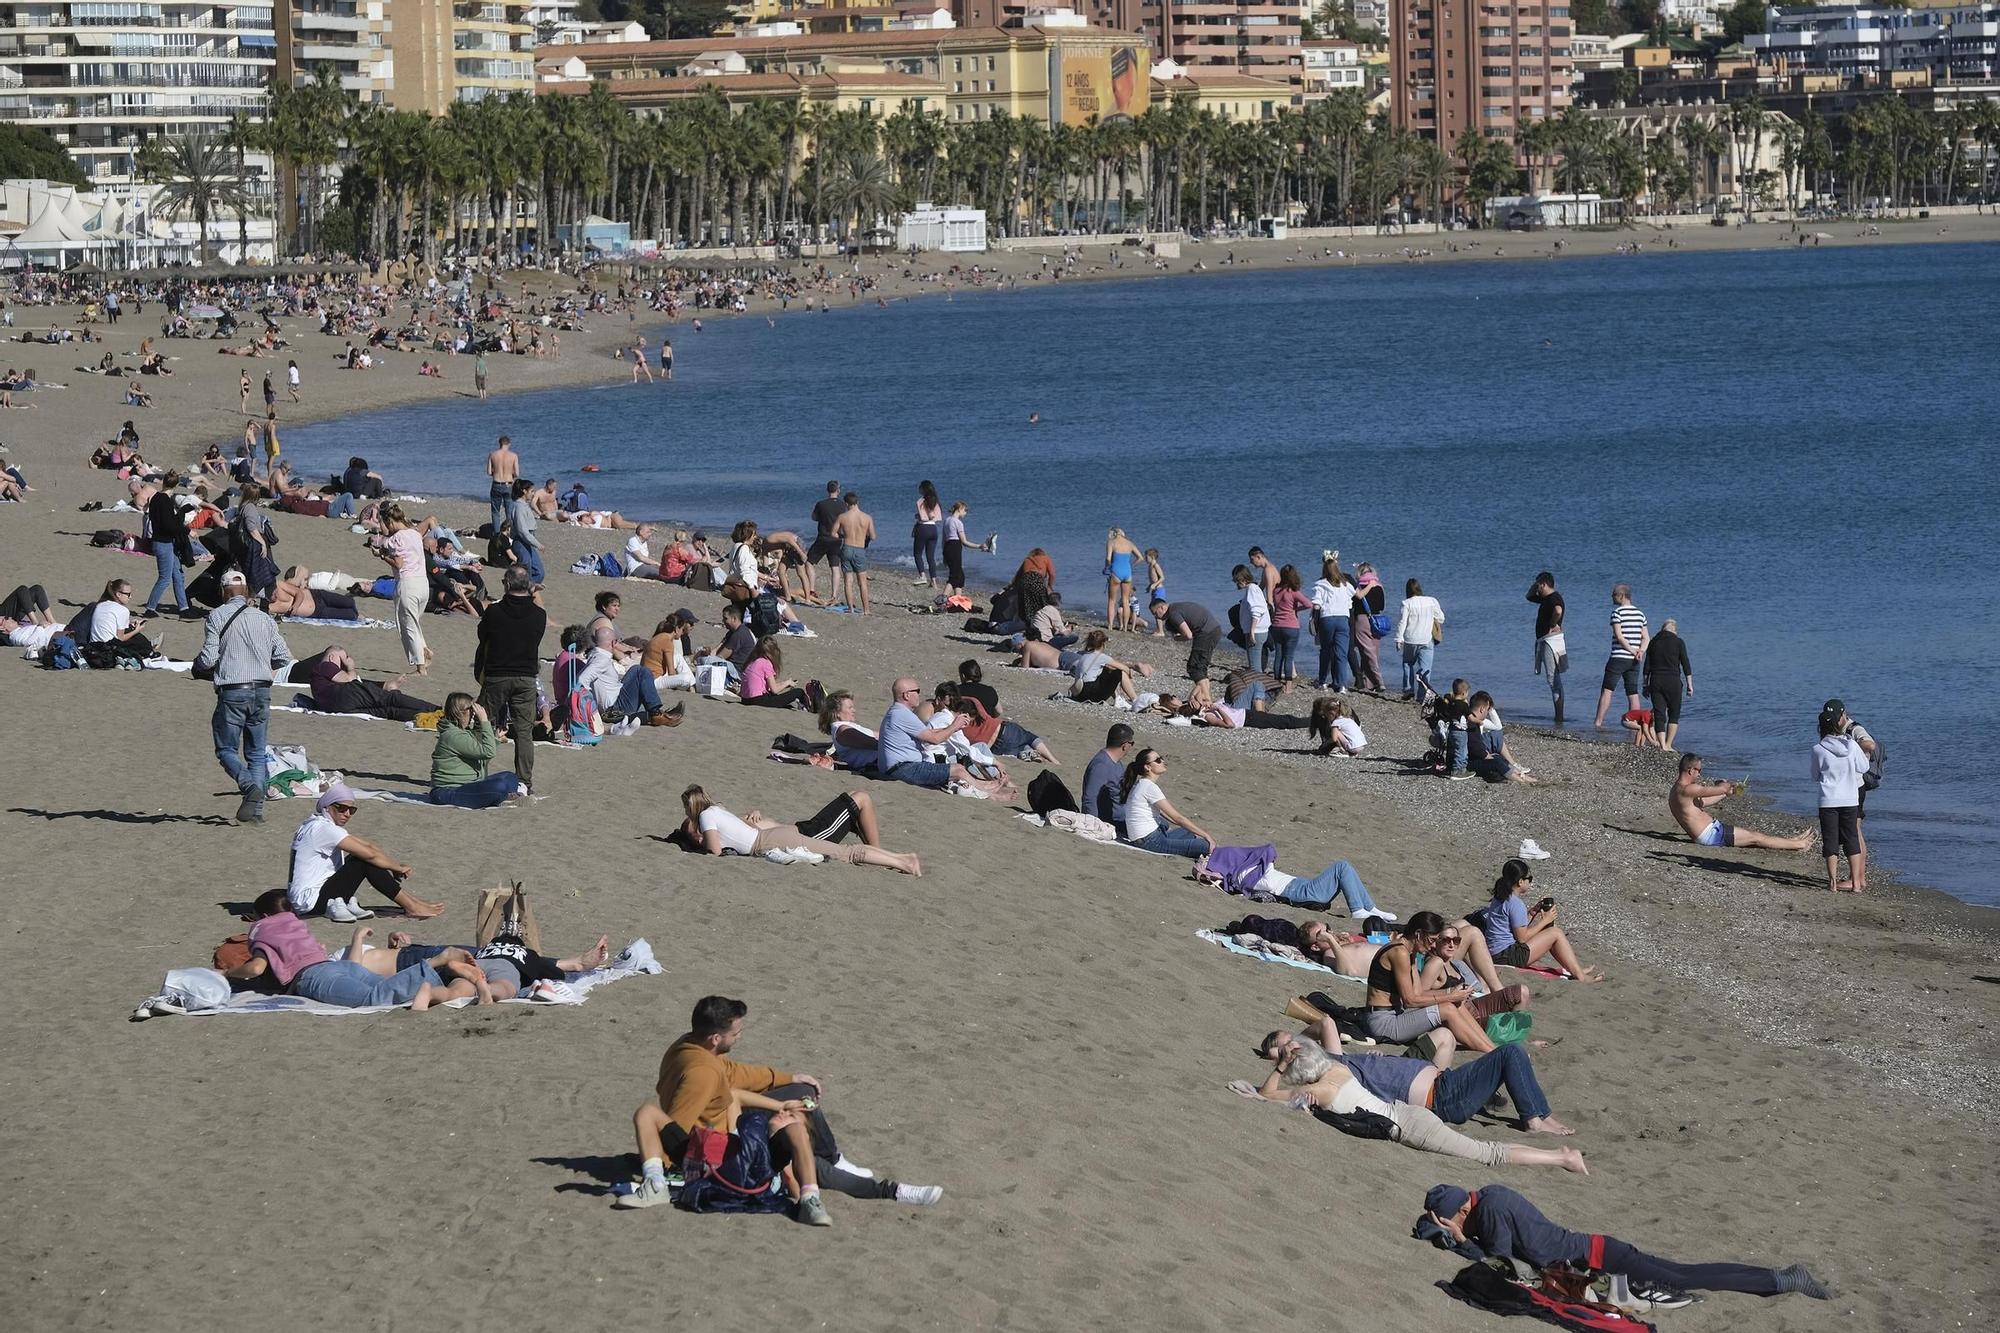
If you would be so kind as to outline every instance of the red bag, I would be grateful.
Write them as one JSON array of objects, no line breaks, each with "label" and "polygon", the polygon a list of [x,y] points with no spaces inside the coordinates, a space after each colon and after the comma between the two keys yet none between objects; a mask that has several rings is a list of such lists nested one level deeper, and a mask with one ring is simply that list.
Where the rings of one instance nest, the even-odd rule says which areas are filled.
[{"label": "red bag", "polygon": [[713,1175],[723,1162],[728,1148],[728,1134],[702,1126],[698,1126],[691,1131],[681,1163],[681,1170],[686,1179],[693,1180]]}]

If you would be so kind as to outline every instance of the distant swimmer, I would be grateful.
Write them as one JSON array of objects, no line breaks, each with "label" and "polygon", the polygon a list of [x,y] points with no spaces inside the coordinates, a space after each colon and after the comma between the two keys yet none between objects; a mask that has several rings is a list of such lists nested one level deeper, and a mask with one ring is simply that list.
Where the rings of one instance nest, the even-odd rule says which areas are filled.
[{"label": "distant swimmer", "polygon": [[1540,346],[1545,349],[1552,349],[1555,345],[1552,339],[1545,337],[1541,342]]},{"label": "distant swimmer", "polygon": [[1039,414],[1031,412],[1028,420],[1028,424],[1033,425],[1038,425],[1040,420]]}]

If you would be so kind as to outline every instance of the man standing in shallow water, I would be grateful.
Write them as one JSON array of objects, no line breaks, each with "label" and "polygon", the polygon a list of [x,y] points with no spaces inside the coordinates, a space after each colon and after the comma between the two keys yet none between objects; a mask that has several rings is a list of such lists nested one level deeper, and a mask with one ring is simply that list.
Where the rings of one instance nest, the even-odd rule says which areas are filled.
[{"label": "man standing in shallow water", "polygon": [[490,523],[495,532],[507,521],[512,500],[513,484],[519,474],[519,457],[512,449],[510,436],[501,435],[494,450],[487,455],[486,468],[490,479],[489,492]]}]

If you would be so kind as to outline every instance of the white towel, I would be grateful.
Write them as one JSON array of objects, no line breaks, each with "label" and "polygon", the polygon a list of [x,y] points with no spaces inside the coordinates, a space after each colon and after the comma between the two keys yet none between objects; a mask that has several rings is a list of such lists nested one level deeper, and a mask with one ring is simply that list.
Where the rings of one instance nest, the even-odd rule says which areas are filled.
[{"label": "white towel", "polygon": [[351,620],[284,616],[278,617],[279,623],[318,626],[348,629],[391,629],[397,627],[391,622],[367,617]]}]

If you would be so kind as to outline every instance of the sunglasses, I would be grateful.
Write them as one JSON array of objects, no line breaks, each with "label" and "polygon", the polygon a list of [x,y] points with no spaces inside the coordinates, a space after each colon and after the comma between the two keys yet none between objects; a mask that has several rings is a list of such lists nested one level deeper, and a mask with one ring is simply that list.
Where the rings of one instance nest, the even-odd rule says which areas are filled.
[{"label": "sunglasses", "polygon": [[1458,934],[1454,932],[1440,935],[1438,939],[1438,948],[1455,947],[1461,942]]},{"label": "sunglasses", "polygon": [[358,808],[356,805],[347,803],[335,803],[328,807],[329,811],[344,813],[354,813]]}]

